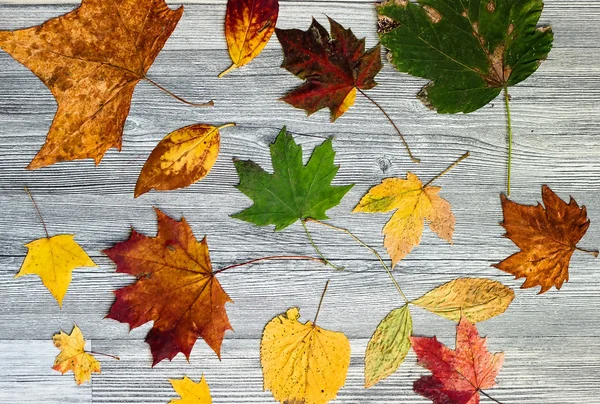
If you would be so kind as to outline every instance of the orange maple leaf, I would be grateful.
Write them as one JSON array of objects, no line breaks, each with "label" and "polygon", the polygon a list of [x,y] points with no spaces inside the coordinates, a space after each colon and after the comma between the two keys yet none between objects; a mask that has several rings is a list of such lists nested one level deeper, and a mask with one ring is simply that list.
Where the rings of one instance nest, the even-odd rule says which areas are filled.
[{"label": "orange maple leaf", "polygon": [[147,72],[182,16],[183,7],[172,11],[163,0],[125,0],[119,1],[83,0],[81,6],[68,14],[52,19],[39,26],[15,31],[0,31],[0,47],[38,76],[51,91],[59,105],[44,146],[29,165],[27,169],[36,169],[62,161],[91,158],[98,164],[109,148],[121,148],[124,123],[129,113],[132,95],[137,82],[146,78]]},{"label": "orange maple leaf", "polygon": [[159,210],[155,208],[158,218],[158,235],[152,238],[142,235],[133,230],[130,239],[104,251],[117,265],[117,272],[131,274],[138,278],[134,284],[116,291],[116,299],[107,317],[130,325],[132,329],[151,321],[155,323],[146,338],[153,356],[153,366],[165,358],[172,360],[180,351],[189,359],[191,351],[198,337],[203,338],[220,359],[220,351],[225,332],[232,329],[225,308],[225,304],[232,301],[214,276],[207,243],[205,237],[201,242],[197,241],[185,219],[177,221],[169,217]]},{"label": "orange maple leaf", "polygon": [[[527,288],[541,286],[540,294],[545,292],[553,286],[560,290],[562,284],[569,279],[568,269],[571,257],[574,251],[579,249],[576,245],[586,232],[590,224],[585,206],[580,207],[572,197],[568,204],[557,196],[548,186],[544,185],[542,189],[542,197],[545,207],[539,203],[535,206],[522,205],[511,201],[501,194],[501,198],[504,215],[504,220],[501,224],[506,230],[505,236],[511,239],[521,250],[498,264],[492,265],[499,269],[512,274],[517,278],[525,277],[526,279],[521,288]],[[597,257],[599,252],[582,250]]]},{"label": "orange maple leaf", "polygon": [[488,350],[486,344],[486,339],[479,336],[477,329],[469,320],[463,317],[457,326],[456,349],[452,350],[438,341],[435,337],[411,337],[411,342],[418,359],[418,363],[431,371],[432,375],[422,377],[414,383],[413,387],[415,392],[430,399],[436,404],[478,404],[480,400],[480,393],[482,389],[492,388],[496,385],[495,379],[503,365],[504,353],[491,354]]}]

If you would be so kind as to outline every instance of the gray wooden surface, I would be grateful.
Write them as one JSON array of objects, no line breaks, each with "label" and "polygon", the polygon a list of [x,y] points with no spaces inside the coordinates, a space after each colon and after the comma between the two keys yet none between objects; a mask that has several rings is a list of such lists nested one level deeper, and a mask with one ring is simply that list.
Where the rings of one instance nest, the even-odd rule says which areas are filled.
[{"label": "gray wooden surface", "polygon": [[[189,364],[182,355],[151,368],[150,350],[143,340],[151,324],[129,332],[127,326],[104,318],[113,300],[112,291],[133,282],[131,277],[115,273],[115,266],[99,251],[127,238],[130,226],[149,235],[156,231],[154,205],[175,217],[186,216],[197,236],[207,235],[215,268],[267,255],[314,254],[299,224],[278,233],[228,218],[251,202],[233,187],[238,182],[231,157],[250,158],[269,168],[268,144],[284,124],[308,151],[332,134],[340,168],[336,184],[357,183],[339,207],[330,211],[333,224],[346,227],[383,253],[381,230],[388,215],[353,215],[349,212],[366,190],[388,176],[403,176],[410,170],[427,180],[469,149],[473,155],[437,183],[443,187],[442,195],[452,203],[457,220],[454,245],[448,245],[426,229],[422,244],[397,266],[396,275],[409,298],[415,298],[433,287],[460,276],[489,277],[516,288],[522,283],[489,266],[517,250],[502,234],[499,195],[505,188],[506,149],[504,111],[500,99],[470,115],[438,115],[424,107],[414,96],[425,81],[400,74],[387,64],[378,77],[379,86],[369,92],[396,120],[422,164],[412,164],[390,126],[375,107],[359,96],[356,105],[333,125],[324,111],[310,117],[276,99],[301,82],[279,67],[283,55],[275,38],[253,63],[221,80],[215,76],[230,65],[222,28],[226,1],[189,1],[180,24],[149,73],[151,78],[188,99],[217,102],[213,109],[186,107],[145,83],[138,84],[126,126],[122,153],[111,150],[97,168],[91,160],[60,164],[31,173],[24,169],[42,144],[57,107],[48,89],[28,70],[0,51],[0,350],[0,403],[165,403],[175,397],[167,378],[207,376],[216,403],[273,403],[270,392],[263,392],[259,356],[259,339],[264,325],[275,315],[296,304],[307,319],[313,317],[325,279],[333,279],[319,319],[322,327],[342,331],[352,340],[352,360],[347,382],[336,403],[427,403],[412,392],[412,382],[427,372],[416,365],[413,353],[396,374],[368,391],[362,387],[364,349],[378,322],[402,301],[372,255],[345,236],[313,225],[310,229],[328,257],[348,269],[340,273],[311,262],[273,262],[227,271],[218,277],[235,303],[227,306],[235,332],[226,334],[220,363],[202,340],[196,344]],[[600,3],[596,0],[548,0],[541,22],[553,24],[556,37],[554,51],[534,76],[511,90],[515,132],[513,199],[528,204],[540,201],[540,185],[548,184],[565,199],[570,195],[588,207],[592,225],[580,245],[596,249],[600,243],[600,140],[597,127],[600,110]],[[506,361],[491,395],[503,403],[600,403],[600,262],[577,252],[571,262],[570,282],[539,297],[534,289],[520,290],[506,314],[480,324],[481,333],[488,336],[491,351],[505,351]],[[137,175],[154,145],[171,130],[197,122],[220,124],[235,121],[239,127],[223,131],[221,156],[208,178],[185,190],[132,197]],[[14,279],[27,250],[22,245],[44,234],[23,186],[28,185],[35,195],[52,234],[72,233],[100,266],[75,271],[62,311],[36,276]],[[282,1],[279,28],[307,28],[313,15],[323,22],[328,14],[373,45],[377,42],[373,1]],[[101,358],[103,373],[84,386],[76,386],[71,375],[62,376],[51,369],[56,352],[50,337],[61,329],[68,331],[78,323],[93,350],[119,355],[122,361]],[[0,0],[0,30],[33,26],[76,7],[73,1]],[[454,324],[416,308],[413,312],[415,334],[437,337],[453,346]]]}]

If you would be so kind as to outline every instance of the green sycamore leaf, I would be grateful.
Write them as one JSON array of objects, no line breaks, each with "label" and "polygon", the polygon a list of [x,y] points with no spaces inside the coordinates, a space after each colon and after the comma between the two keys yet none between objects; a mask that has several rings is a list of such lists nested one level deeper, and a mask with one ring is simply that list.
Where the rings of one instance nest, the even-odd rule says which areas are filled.
[{"label": "green sycamore leaf", "polygon": [[365,387],[369,388],[396,372],[405,359],[410,349],[411,345],[410,338],[412,334],[412,320],[408,305],[403,306],[403,307],[393,310],[381,321],[368,344],[365,356]]},{"label": "green sycamore leaf", "polygon": [[378,6],[380,35],[382,44],[390,50],[392,63],[398,70],[431,80],[419,93],[419,97],[428,106],[442,113],[472,112],[484,106],[492,100],[504,89],[524,80],[536,71],[541,61],[545,59],[552,48],[553,34],[550,27],[537,27],[543,8],[543,0],[418,0],[418,4],[408,0],[390,0]]},{"label": "green sycamore leaf", "polygon": [[293,138],[284,127],[270,148],[274,174],[269,174],[254,162],[238,160],[234,163],[241,181],[237,188],[254,201],[254,205],[231,216],[260,226],[275,224],[275,230],[282,230],[297,221],[309,218],[320,220],[328,219],[325,211],[339,204],[344,195],[352,188],[354,184],[343,186],[331,186],[331,182],[337,173],[340,166],[334,166],[335,153],[332,147],[331,137],[315,148],[311,157],[307,164],[303,166],[302,148],[296,144]]}]

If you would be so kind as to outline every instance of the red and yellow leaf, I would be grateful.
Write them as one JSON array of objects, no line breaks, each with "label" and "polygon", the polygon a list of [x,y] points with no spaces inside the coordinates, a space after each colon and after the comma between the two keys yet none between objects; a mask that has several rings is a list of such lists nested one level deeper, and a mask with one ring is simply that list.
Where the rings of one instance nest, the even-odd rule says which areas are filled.
[{"label": "red and yellow leaf", "polygon": [[180,351],[189,359],[191,351],[198,337],[203,338],[220,359],[220,351],[225,332],[232,329],[225,310],[225,304],[232,301],[222,288],[213,273],[206,238],[198,243],[185,219],[178,222],[156,209],[158,220],[158,233],[156,237],[147,237],[133,230],[129,240],[119,243],[105,252],[117,265],[117,272],[130,274],[136,276],[137,280],[134,284],[115,291],[116,299],[107,317],[130,325],[132,329],[151,321],[155,323],[145,339],[150,346],[153,358],[153,366],[165,359],[172,360]]},{"label": "red and yellow leaf", "polygon": [[306,82],[281,99],[297,108],[304,109],[309,115],[327,106],[331,112],[331,120],[334,121],[341,116],[354,104],[357,89],[364,90],[371,89],[377,85],[374,79],[382,67],[379,45],[365,52],[365,39],[358,40],[350,29],[346,29],[330,18],[331,34],[314,19],[307,32],[296,29],[276,29],[276,33],[284,52],[283,67]]},{"label": "red and yellow leaf", "polygon": [[435,337],[411,337],[412,346],[418,358],[418,363],[432,372],[432,376],[424,376],[415,382],[413,387],[415,392],[431,400],[436,404],[478,404],[480,400],[480,390],[490,388],[496,385],[495,379],[503,365],[504,353],[493,354],[488,351],[485,338],[481,338],[474,324],[463,317],[457,326],[456,349],[452,350],[438,341]]},{"label": "red and yellow leaf", "polygon": [[218,76],[222,77],[233,69],[238,68],[247,64],[260,54],[270,39],[275,29],[279,11],[279,0],[228,0],[225,24],[225,32],[231,59],[233,63],[229,68]]}]

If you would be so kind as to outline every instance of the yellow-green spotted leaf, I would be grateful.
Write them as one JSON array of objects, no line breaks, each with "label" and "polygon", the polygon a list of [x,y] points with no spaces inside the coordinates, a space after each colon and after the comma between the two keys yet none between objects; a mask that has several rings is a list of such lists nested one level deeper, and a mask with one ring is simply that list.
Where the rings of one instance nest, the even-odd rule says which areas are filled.
[{"label": "yellow-green spotted leaf", "polygon": [[417,306],[424,308],[438,315],[458,322],[462,315],[474,323],[486,320],[503,313],[508,307],[514,298],[514,291],[497,281],[478,278],[458,278],[430,291],[411,303]]},{"label": "yellow-green spotted leaf", "polygon": [[393,310],[381,321],[368,344],[365,357],[365,387],[371,387],[395,372],[403,362],[411,347],[410,338],[412,334],[412,320],[408,306],[407,304],[401,308]]}]

